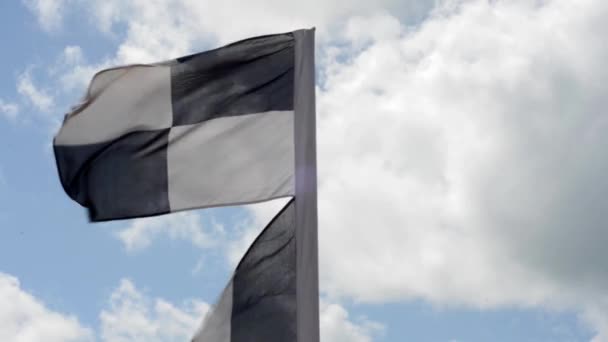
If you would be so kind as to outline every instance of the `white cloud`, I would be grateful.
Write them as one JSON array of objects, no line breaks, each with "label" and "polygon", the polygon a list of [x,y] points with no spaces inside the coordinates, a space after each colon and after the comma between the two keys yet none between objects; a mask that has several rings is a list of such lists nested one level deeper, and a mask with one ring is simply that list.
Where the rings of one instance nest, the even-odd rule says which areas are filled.
[{"label": "white cloud", "polygon": [[153,240],[165,236],[173,240],[182,240],[190,242],[195,246],[201,248],[207,248],[213,245],[214,241],[212,237],[214,232],[218,235],[222,233],[222,226],[212,221],[207,230],[203,227],[200,216],[194,212],[181,212],[163,216],[138,219],[133,220],[128,227],[117,232],[116,236],[121,240],[128,251],[135,251],[143,249],[149,246]]},{"label": "white cloud", "polygon": [[136,288],[132,281],[124,278],[110,296],[108,308],[102,311],[100,315],[101,326],[100,333],[102,341],[113,342],[148,341],[153,342],[187,341],[191,338],[198,327],[203,317],[210,308],[207,304],[198,300],[190,300],[178,306],[159,298],[150,298]]},{"label": "white cloud", "polygon": [[39,24],[45,31],[54,31],[60,28],[63,20],[64,13],[68,7],[68,0],[23,0],[23,2],[26,6],[37,18]]},{"label": "white cloud", "polygon": [[32,105],[37,109],[43,112],[48,112],[54,105],[54,100],[52,96],[47,93],[44,89],[40,89],[33,81],[31,76],[31,72],[28,70],[18,76],[17,87],[17,91]]},{"label": "white cloud", "polygon": [[[97,63],[72,63],[73,67],[65,69],[65,73],[62,77],[63,86],[71,90],[82,85],[83,76],[89,78],[94,70],[121,64],[155,62],[188,54],[215,45],[258,34],[266,34],[316,26],[320,32],[331,32],[341,22],[352,15],[391,10],[402,15],[399,17],[412,23],[424,16],[433,5],[436,0],[424,0],[412,1],[390,0],[371,1],[361,0],[336,0],[288,1],[266,0],[251,1],[229,0],[218,2],[214,0],[160,0],[152,2],[144,0],[112,0],[100,1],[78,0],[30,0],[34,5],[29,8],[49,8],[45,10],[34,10],[41,23],[49,21],[47,17],[55,18],[58,22],[70,12],[80,9],[100,32],[122,39],[115,52]],[[324,39],[326,34],[320,34],[319,38]]]},{"label": "white cloud", "polygon": [[[359,34],[345,41],[356,55],[346,59],[326,58],[328,65],[321,70],[324,82],[319,94],[320,235],[323,288],[331,294],[375,302],[418,297],[442,305],[464,305],[479,308],[521,306],[538,306],[581,310],[602,336],[608,311],[594,304],[604,294],[608,279],[604,243],[608,238],[604,225],[607,220],[604,174],[608,167],[608,158],[603,150],[608,138],[600,132],[608,123],[604,114],[607,72],[603,66],[608,50],[601,37],[608,27],[602,19],[608,11],[608,4],[592,1],[572,2],[557,1],[483,1],[449,2],[416,30],[403,28],[397,36],[391,28],[379,38],[372,37],[360,53]],[[388,28],[394,20],[386,19]]]},{"label": "white cloud", "polygon": [[129,279],[122,279],[118,287],[113,291],[108,300],[105,309],[99,313],[100,324],[98,336],[91,329],[81,325],[75,316],[64,315],[49,309],[38,299],[21,289],[18,279],[10,275],[0,273],[0,321],[2,325],[0,341],[23,342],[36,342],[40,341],[57,342],[91,342],[96,340],[106,342],[122,342],[143,341],[158,342],[185,341],[190,339],[209,308],[207,304],[199,300],[187,300],[178,306],[161,298],[153,298],[140,291]]},{"label": "white cloud", "polygon": [[321,301],[320,306],[320,317],[321,341],[330,342],[372,342],[374,336],[382,334],[385,328],[382,324],[365,319],[354,322],[349,318],[349,314],[344,307],[338,304]]},{"label": "white cloud", "polygon": [[65,46],[62,56],[63,61],[67,63],[79,63],[83,62],[83,54],[82,50],[79,46],[73,45]]},{"label": "white cloud", "polygon": [[104,62],[101,64],[89,64],[86,59],[81,47],[76,45],[69,45],[64,48],[57,61],[50,69],[50,73],[54,78],[58,79],[64,91],[70,92],[77,90],[84,94],[86,88],[95,73],[110,66]]},{"label": "white cloud", "polygon": [[57,342],[76,342],[93,341],[93,334],[91,330],[81,325],[76,317],[64,315],[47,308],[43,303],[27,292],[23,290],[17,278],[0,272],[0,320],[2,327],[0,331],[0,340],[15,342],[36,342],[40,341]]},{"label": "white cloud", "polygon": [[[0,320],[2,324],[0,331],[0,340],[15,342],[91,342],[97,340],[105,342],[130,342],[135,341],[158,342],[187,341],[192,337],[210,308],[208,304],[196,299],[187,300],[177,305],[161,298],[152,297],[142,292],[130,279],[123,279],[107,300],[105,307],[99,314],[100,326],[97,334],[80,323],[76,317],[66,315],[50,310],[41,301],[22,289],[17,278],[7,274],[0,273]],[[341,342],[371,342],[373,336],[382,332],[383,326],[366,319],[351,320],[347,312],[341,305],[322,302],[321,309],[321,329],[322,341]]]},{"label": "white cloud", "polygon": [[[325,32],[334,28],[336,23],[352,15],[388,10],[399,14],[399,18],[413,24],[426,15],[436,2],[435,0],[420,0],[412,1],[390,0],[369,1],[361,0],[334,0],[288,1],[266,0],[249,1],[229,0],[219,2],[211,0],[160,0],[152,2],[143,0],[107,0],[102,2],[86,0],[25,0],[28,6],[37,17],[43,27],[58,27],[69,10],[81,9],[91,16],[100,32],[115,34],[116,27],[126,25],[126,33],[124,43],[120,46],[118,55],[145,58],[153,54],[165,54],[182,50],[200,39],[216,38],[221,42],[242,38],[246,35],[265,34],[269,32],[286,31],[296,28],[316,26]],[[160,47],[166,50],[154,52]]]},{"label": "white cloud", "polygon": [[8,102],[0,98],[0,114],[4,115],[6,119],[14,123],[17,119],[19,111],[19,107],[16,103]]},{"label": "white cloud", "polygon": [[[601,187],[603,176],[598,172],[608,161],[598,150],[605,138],[596,130],[606,124],[602,109],[602,89],[596,86],[605,75],[601,65],[606,51],[596,47],[603,27],[594,20],[593,13],[606,10],[595,2],[579,2],[574,14],[563,1],[552,1],[541,7],[524,1],[508,2],[470,1],[452,11],[439,11],[417,31],[403,31],[399,37],[377,40],[350,62],[334,61],[319,97],[320,193],[322,236],[326,273],[332,287],[342,289],[359,298],[370,300],[417,296],[438,300],[461,300],[481,306],[519,302],[535,303],[555,294],[550,290],[578,272],[588,272],[600,286],[607,275],[588,261],[603,251],[593,240],[604,235],[601,226],[603,212],[587,196],[603,203],[602,198],[593,195],[591,184]],[[592,248],[578,257],[569,242]],[[554,255],[548,241],[562,247],[563,255]],[[564,14],[570,14],[568,27],[561,26]],[[585,230],[589,235],[574,234]]]}]

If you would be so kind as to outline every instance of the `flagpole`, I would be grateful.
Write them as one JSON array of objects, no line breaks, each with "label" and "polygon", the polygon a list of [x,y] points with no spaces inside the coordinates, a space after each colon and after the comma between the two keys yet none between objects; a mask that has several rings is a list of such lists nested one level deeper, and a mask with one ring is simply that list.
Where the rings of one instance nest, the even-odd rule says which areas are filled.
[{"label": "flagpole", "polygon": [[307,30],[299,30],[294,32],[295,41],[294,102],[295,178],[296,238],[296,250],[297,332],[297,342],[319,342],[320,337],[319,326],[318,224],[317,201],[316,131],[315,86],[314,40],[315,28]]}]

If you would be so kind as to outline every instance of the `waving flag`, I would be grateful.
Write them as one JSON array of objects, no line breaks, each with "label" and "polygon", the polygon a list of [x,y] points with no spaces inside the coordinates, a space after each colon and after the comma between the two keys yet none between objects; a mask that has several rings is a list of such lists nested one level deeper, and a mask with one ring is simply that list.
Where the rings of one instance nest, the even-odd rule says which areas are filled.
[{"label": "waving flag", "polygon": [[212,312],[206,317],[200,330],[192,341],[196,342],[217,341],[225,342],[258,341],[296,341],[296,289],[295,218],[293,201],[290,201],[261,233],[241,260],[232,278]]},{"label": "waving flag", "polygon": [[87,209],[92,222],[158,215],[190,209],[251,203],[289,196],[293,197],[288,204],[262,232],[241,261],[220,299],[194,338],[196,342],[298,341],[315,342],[319,340],[318,299],[317,220],[314,67],[314,30],[300,30],[295,32],[251,38],[216,49],[160,63],[132,65],[104,70],[95,75],[83,100],[65,119],[53,143],[60,180],[67,194]]}]

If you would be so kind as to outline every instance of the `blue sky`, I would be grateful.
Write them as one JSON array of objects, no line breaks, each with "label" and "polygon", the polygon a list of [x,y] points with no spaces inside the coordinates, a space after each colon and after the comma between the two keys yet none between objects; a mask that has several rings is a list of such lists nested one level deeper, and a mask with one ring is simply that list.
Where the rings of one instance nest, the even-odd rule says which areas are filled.
[{"label": "blue sky", "polygon": [[50,143],[63,115],[80,98],[93,72],[112,65],[163,60],[210,48],[247,36],[317,26],[322,340],[363,342],[440,341],[608,341],[608,272],[604,262],[608,232],[604,230],[608,160],[601,146],[605,146],[605,60],[608,50],[603,37],[608,6],[600,1],[481,1],[311,1],[307,3],[264,1],[145,1],[27,0],[0,3],[0,40],[6,43],[0,59],[0,278],[0,341],[182,341],[189,338],[225,284],[239,256],[280,205],[275,203],[236,208],[210,209],[157,218],[98,224],[89,223],[84,210],[63,193],[56,172]]}]

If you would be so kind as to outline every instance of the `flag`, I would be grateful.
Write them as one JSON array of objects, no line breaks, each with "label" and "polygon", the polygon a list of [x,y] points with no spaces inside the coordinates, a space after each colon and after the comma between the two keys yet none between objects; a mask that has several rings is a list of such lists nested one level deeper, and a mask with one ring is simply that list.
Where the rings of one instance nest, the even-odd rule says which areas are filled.
[{"label": "flag", "polygon": [[154,64],[137,64],[103,70],[94,76],[82,102],[67,115],[53,143],[59,177],[66,194],[86,208],[92,222],[160,215],[190,209],[252,203],[283,197],[292,197],[289,202],[258,237],[240,263],[219,301],[193,339],[197,342],[229,342],[278,341],[317,342],[319,338],[318,295],[317,200],[315,113],[314,29],[251,38],[213,50]]},{"label": "flag", "polygon": [[297,341],[296,311],[295,207],[292,199],[275,217],[255,240],[238,265],[234,274],[212,311],[205,319],[201,328],[193,338],[193,342]]},{"label": "flag", "polygon": [[99,221],[156,215],[196,208],[255,202],[294,194],[294,34],[280,34],[249,39],[218,49],[151,65],[133,65],[105,70],[94,76],[83,103],[67,116],[53,143],[61,182],[68,195],[89,210],[91,220]]}]

